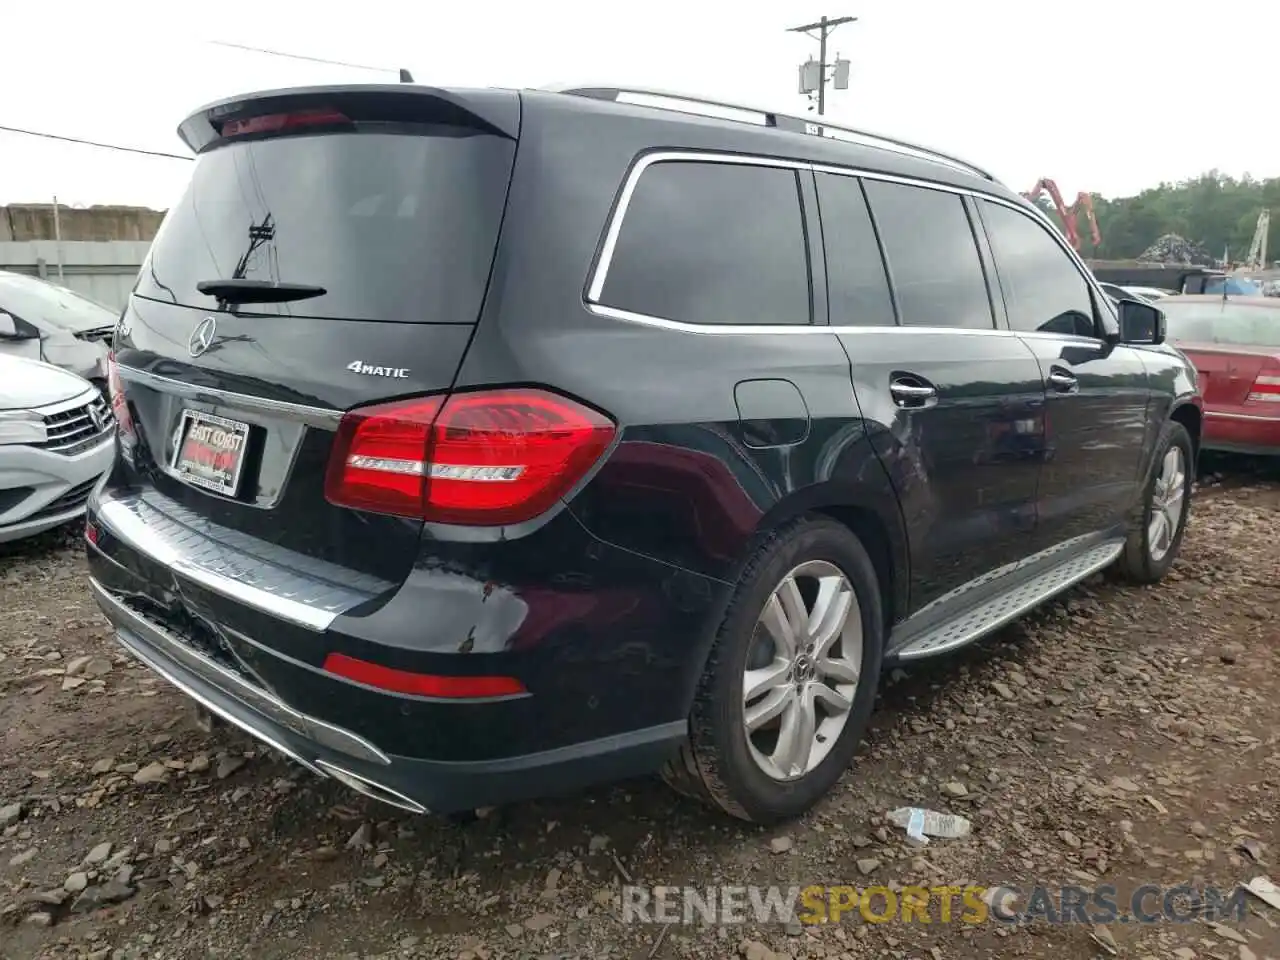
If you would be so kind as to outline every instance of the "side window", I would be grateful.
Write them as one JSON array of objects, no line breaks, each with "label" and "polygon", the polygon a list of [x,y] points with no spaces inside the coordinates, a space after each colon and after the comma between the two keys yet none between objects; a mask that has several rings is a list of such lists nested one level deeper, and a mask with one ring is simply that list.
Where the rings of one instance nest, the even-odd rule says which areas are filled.
[{"label": "side window", "polygon": [[600,298],[602,305],[655,317],[700,324],[807,324],[811,322],[810,270],[798,181],[794,170],[729,163],[662,161],[641,173],[623,220]]},{"label": "side window", "polygon": [[976,242],[962,199],[952,193],[867,179],[865,189],[885,251],[897,297],[901,322],[905,325],[994,329],[993,315]]},{"label": "side window", "polygon": [[882,256],[861,184],[856,177],[829,174],[818,174],[817,185],[825,249],[830,318],[830,324],[838,326],[892,326],[896,323],[893,303]]},{"label": "side window", "polygon": [[1012,329],[1023,332],[1042,332],[1093,337],[1097,335],[1094,304],[1087,282],[1075,264],[1045,227],[1027,215],[999,204],[981,200],[982,217],[991,242]]}]

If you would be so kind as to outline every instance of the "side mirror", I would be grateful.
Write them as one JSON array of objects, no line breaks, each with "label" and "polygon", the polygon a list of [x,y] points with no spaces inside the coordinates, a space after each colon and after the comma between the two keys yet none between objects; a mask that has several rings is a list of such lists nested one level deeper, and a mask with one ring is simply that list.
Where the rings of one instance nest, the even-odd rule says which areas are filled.
[{"label": "side mirror", "polygon": [[1165,314],[1152,304],[1129,299],[1118,300],[1119,322],[1119,341],[1126,344],[1141,345],[1157,345],[1164,342],[1166,330]]},{"label": "side mirror", "polygon": [[18,329],[17,324],[14,318],[6,312],[0,311],[0,339],[20,339],[21,335]]}]

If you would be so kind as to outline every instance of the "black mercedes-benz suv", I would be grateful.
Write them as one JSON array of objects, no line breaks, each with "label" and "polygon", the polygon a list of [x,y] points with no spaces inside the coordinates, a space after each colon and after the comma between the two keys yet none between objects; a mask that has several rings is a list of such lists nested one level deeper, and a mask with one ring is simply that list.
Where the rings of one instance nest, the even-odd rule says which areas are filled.
[{"label": "black mercedes-benz suv", "polygon": [[437,89],[405,84],[280,90],[228,99],[195,112],[179,129],[196,158],[189,188],[167,215],[116,330],[109,382],[119,429],[117,466],[92,497],[86,534],[92,590],[126,649],[204,706],[315,772],[409,810],[450,813],[649,772],[737,817],[763,822],[800,815],[849,768],[885,665],[937,655],[970,642],[1105,567],[1146,584],[1167,572],[1183,537],[1202,417],[1193,368],[1163,341],[1163,317],[1152,304],[1111,301],[1049,221],[983,170],[922,147],[792,117],[644,91]]}]

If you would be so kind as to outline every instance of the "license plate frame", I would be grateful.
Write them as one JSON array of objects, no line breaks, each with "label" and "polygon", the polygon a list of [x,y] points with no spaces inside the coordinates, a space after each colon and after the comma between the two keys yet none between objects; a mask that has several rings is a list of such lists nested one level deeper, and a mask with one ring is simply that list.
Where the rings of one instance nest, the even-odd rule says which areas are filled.
[{"label": "license plate frame", "polygon": [[[241,485],[250,434],[250,424],[189,408],[183,410],[170,465],[170,473],[183,483],[230,498],[236,497]],[[233,436],[237,442],[234,448],[234,461],[229,468],[220,467],[217,462],[202,465],[192,460],[190,446],[193,439],[191,435],[193,429],[201,426],[210,427]]]}]

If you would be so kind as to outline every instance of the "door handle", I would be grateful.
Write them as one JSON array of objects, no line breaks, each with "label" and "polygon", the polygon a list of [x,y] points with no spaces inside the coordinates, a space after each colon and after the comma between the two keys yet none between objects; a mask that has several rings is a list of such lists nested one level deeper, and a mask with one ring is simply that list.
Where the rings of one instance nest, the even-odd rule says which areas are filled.
[{"label": "door handle", "polygon": [[1059,392],[1074,392],[1078,387],[1078,381],[1075,376],[1063,370],[1055,368],[1051,370],[1048,376],[1049,383]]},{"label": "door handle", "polygon": [[918,382],[914,384],[903,379],[896,379],[890,382],[890,392],[896,404],[905,407],[918,407],[927,405],[931,401],[936,400],[936,389],[932,386]]}]

